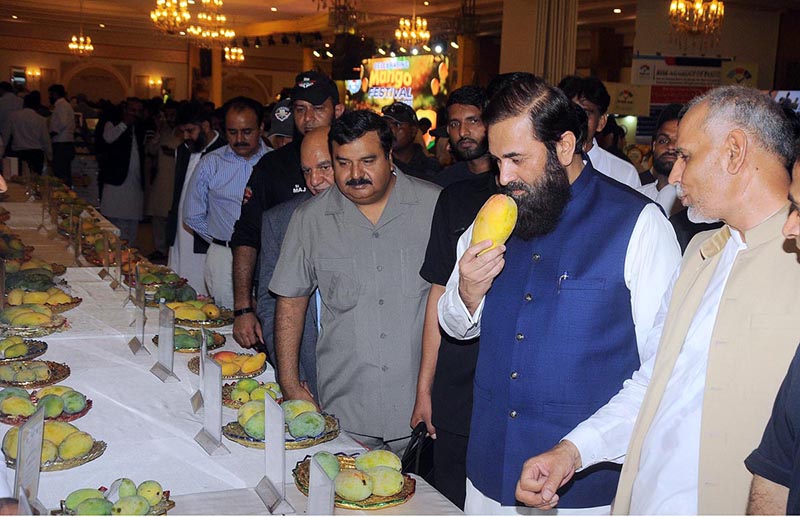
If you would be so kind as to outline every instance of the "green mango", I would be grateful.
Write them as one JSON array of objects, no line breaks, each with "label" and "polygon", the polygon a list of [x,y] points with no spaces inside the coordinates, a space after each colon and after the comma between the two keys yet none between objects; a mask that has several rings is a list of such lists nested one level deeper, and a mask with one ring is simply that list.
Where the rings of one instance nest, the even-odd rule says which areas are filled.
[{"label": "green mango", "polygon": [[26,390],[16,387],[9,387],[0,391],[0,403],[7,398],[11,396],[17,396],[23,398],[27,398],[30,396]]},{"label": "green mango", "polygon": [[64,402],[64,412],[68,414],[76,414],[83,410],[87,404],[86,397],[82,393],[75,391],[69,391],[61,396]]},{"label": "green mango", "polygon": [[240,389],[248,393],[249,395],[252,391],[259,386],[259,382],[254,379],[248,378],[246,379],[242,379],[238,381],[235,386],[236,389]]},{"label": "green mango", "polygon": [[401,491],[405,483],[405,479],[402,473],[390,467],[384,466],[378,466],[367,470],[366,472],[373,482],[373,494],[379,496],[393,496]]},{"label": "green mango", "polygon": [[67,509],[74,511],[76,510],[79,504],[86,500],[96,498],[103,498],[104,494],[100,490],[85,488],[72,491],[65,500],[65,505]]},{"label": "green mango", "polygon": [[197,348],[201,345],[196,338],[191,335],[187,333],[187,334],[174,335],[174,345],[176,349],[189,348]]},{"label": "green mango", "polygon": [[331,480],[335,479],[340,470],[340,465],[336,455],[326,451],[321,451],[314,454],[314,458],[318,461],[320,465]]},{"label": "green mango", "polygon": [[146,515],[150,509],[150,505],[146,499],[139,495],[132,495],[134,496],[121,497],[112,507],[111,515]]},{"label": "green mango", "polygon": [[45,418],[54,418],[60,416],[64,410],[65,406],[64,399],[60,396],[52,394],[46,395],[40,399],[38,405],[44,407],[45,413]]},{"label": "green mango", "polygon": [[197,293],[190,285],[186,284],[176,290],[176,300],[184,302],[191,300],[195,300],[197,297]]},{"label": "green mango", "polygon": [[364,453],[358,456],[355,461],[355,467],[359,470],[365,471],[378,466],[386,466],[394,469],[398,471],[402,470],[402,464],[400,458],[392,452],[387,450],[375,450]]},{"label": "green mango", "polygon": [[156,481],[152,480],[148,480],[141,483],[137,489],[137,494],[146,499],[148,503],[152,506],[160,502],[163,496],[163,490],[161,485]]},{"label": "green mango", "polygon": [[303,438],[320,436],[325,428],[325,419],[321,414],[315,411],[309,411],[300,414],[288,423],[289,434],[295,438]]},{"label": "green mango", "polygon": [[113,504],[109,501],[102,497],[100,498],[91,498],[81,502],[75,510],[75,515],[90,515],[94,516],[111,515],[112,513]]},{"label": "green mango", "polygon": [[372,494],[373,484],[372,480],[366,473],[353,469],[344,469],[338,473],[334,481],[334,487],[336,494],[348,501],[360,501],[367,498]]},{"label": "green mango", "polygon": [[245,433],[249,436],[257,440],[265,440],[265,413],[263,410],[256,413],[248,419],[244,427]]}]

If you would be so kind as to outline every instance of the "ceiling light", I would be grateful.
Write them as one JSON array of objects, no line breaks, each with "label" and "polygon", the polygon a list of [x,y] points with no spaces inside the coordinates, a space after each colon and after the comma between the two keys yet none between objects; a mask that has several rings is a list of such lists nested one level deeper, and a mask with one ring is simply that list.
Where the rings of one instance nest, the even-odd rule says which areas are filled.
[{"label": "ceiling light", "polygon": [[16,15],[12,15],[11,17],[12,19],[17,20],[18,18],[18,16]]},{"label": "ceiling light", "polygon": [[318,58],[322,56],[318,50],[313,50],[312,54],[316,57]]},{"label": "ceiling light", "polygon": [[453,41],[450,44],[451,47],[455,49],[459,49],[459,46],[457,42]]},{"label": "ceiling light", "polygon": [[423,2],[424,7],[425,6],[429,6],[430,4],[430,2],[426,0],[426,1]]},{"label": "ceiling light", "polygon": [[391,53],[390,51],[390,56],[392,57],[396,57],[396,54],[393,50]]},{"label": "ceiling light", "polygon": [[334,57],[332,53],[330,51],[326,51],[325,53],[329,58],[333,58]]},{"label": "ceiling light", "polygon": [[411,54],[417,56],[419,52],[417,48],[416,47],[411,49]]},{"label": "ceiling light", "polygon": [[613,13],[616,14],[621,14],[622,10],[619,8],[615,8],[614,10],[613,8]]},{"label": "ceiling light", "polygon": [[262,43],[261,42],[260,37],[256,37],[254,44],[255,48],[260,48]]},{"label": "ceiling light", "polygon": [[379,54],[386,56],[386,51],[382,48],[378,48],[377,50]]},{"label": "ceiling light", "polygon": [[277,7],[274,7],[274,6],[270,8],[271,13],[272,12],[276,12],[278,11]]},{"label": "ceiling light", "polygon": [[188,5],[186,0],[156,0],[156,4],[155,9],[150,12],[150,17],[156,28],[165,33],[170,34],[174,34],[184,29],[191,19],[191,15],[188,10]]},{"label": "ceiling light", "polygon": [[179,31],[179,35],[184,36],[186,35],[186,32],[184,31]]},{"label": "ceiling light", "polygon": [[423,45],[422,47],[426,52],[430,52],[431,50],[431,48],[427,45]]},{"label": "ceiling light", "polygon": [[99,26],[100,28],[104,28],[107,26],[103,23],[100,23]]},{"label": "ceiling light", "polygon": [[433,48],[435,53],[440,54],[443,52],[443,46],[440,44],[436,44]]},{"label": "ceiling light", "polygon": [[398,51],[402,53],[407,53],[407,52],[406,48],[401,46],[401,47],[398,48]]},{"label": "ceiling light", "polygon": [[325,43],[324,46],[326,48],[330,48],[330,43]]}]

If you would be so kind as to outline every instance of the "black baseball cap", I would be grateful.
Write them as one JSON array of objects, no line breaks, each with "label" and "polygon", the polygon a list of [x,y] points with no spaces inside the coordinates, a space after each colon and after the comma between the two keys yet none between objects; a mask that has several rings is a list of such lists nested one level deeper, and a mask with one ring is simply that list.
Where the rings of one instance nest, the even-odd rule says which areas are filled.
[{"label": "black baseball cap", "polygon": [[398,101],[382,108],[382,113],[384,117],[403,123],[409,123],[414,125],[418,125],[418,119],[416,114],[412,107],[407,104]]},{"label": "black baseball cap", "polygon": [[333,81],[325,75],[315,71],[306,71],[297,75],[295,79],[295,85],[292,89],[290,97],[294,101],[300,100],[308,102],[316,106],[323,104],[329,97],[334,105],[339,104],[339,94],[338,89]]}]

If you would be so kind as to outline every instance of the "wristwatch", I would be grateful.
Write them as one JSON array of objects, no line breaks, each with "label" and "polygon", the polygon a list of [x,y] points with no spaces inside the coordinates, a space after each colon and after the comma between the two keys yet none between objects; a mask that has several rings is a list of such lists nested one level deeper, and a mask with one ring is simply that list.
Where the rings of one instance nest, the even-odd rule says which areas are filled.
[{"label": "wristwatch", "polygon": [[233,311],[233,313],[234,317],[238,317],[244,315],[244,314],[253,313],[254,309],[251,307],[246,307],[244,308],[238,309]]}]

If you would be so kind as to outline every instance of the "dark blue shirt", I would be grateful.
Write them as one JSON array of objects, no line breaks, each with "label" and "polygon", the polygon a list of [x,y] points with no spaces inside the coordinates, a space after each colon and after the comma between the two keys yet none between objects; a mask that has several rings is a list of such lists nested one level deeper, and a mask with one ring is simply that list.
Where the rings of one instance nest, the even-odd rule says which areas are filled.
[{"label": "dark blue shirt", "polygon": [[746,468],[752,473],[789,488],[787,515],[800,515],[800,434],[800,373],[800,347],[794,357],[776,398],[771,417],[767,425],[759,447],[751,453],[745,461]]}]

